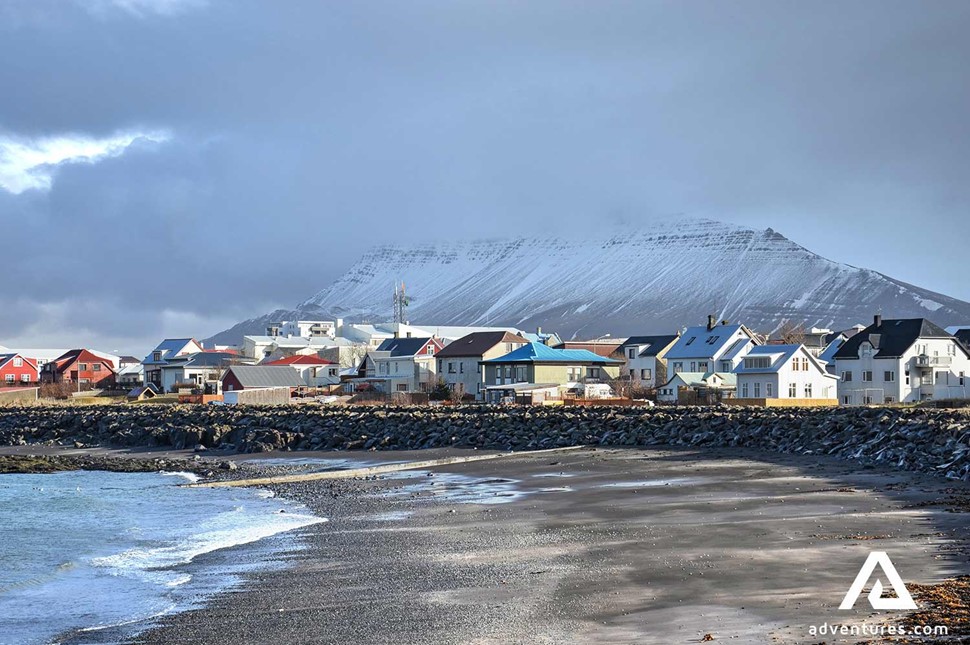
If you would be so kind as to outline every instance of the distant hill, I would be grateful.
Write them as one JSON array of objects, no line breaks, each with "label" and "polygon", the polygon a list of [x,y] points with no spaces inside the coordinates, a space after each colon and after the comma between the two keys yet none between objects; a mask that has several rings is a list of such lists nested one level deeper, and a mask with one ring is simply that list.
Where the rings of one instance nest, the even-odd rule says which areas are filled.
[{"label": "distant hill", "polygon": [[705,321],[709,313],[768,333],[786,320],[836,329],[871,321],[872,315],[880,312],[889,317],[926,317],[943,326],[970,322],[970,303],[914,286],[870,270],[833,262],[809,251],[771,229],[761,231],[709,220],[691,220],[645,231],[576,240],[527,238],[376,248],[367,253],[340,278],[292,310],[281,310],[240,323],[208,340],[236,344],[244,334],[263,334],[267,322],[303,317],[378,321],[391,320],[393,284],[403,281],[414,298],[407,315],[413,324],[466,325],[509,325],[528,330],[541,326],[566,338],[669,332]]}]

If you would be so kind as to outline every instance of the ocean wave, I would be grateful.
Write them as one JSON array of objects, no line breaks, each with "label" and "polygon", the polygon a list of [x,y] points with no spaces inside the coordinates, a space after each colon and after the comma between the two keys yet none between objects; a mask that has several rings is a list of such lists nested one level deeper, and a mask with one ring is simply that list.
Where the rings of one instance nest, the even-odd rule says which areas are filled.
[{"label": "ocean wave", "polygon": [[211,528],[178,540],[152,547],[128,549],[116,554],[91,559],[92,566],[110,568],[120,573],[135,572],[166,568],[191,562],[196,557],[217,550],[254,542],[284,532],[327,521],[327,519],[315,516],[290,513],[260,514],[243,519],[224,512],[203,526]]},{"label": "ocean wave", "polygon": [[175,476],[182,477],[187,480],[191,483],[195,483],[201,480],[200,476],[194,473],[181,471],[160,471],[159,474],[163,476]]}]

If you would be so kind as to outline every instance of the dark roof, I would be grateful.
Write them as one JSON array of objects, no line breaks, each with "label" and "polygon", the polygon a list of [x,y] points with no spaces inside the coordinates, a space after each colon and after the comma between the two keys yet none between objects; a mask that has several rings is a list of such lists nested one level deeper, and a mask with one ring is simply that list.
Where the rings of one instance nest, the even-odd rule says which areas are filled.
[{"label": "dark roof", "polygon": [[954,335],[966,348],[970,348],[970,328],[965,328],[957,331]]},{"label": "dark roof", "polygon": [[474,332],[454,341],[436,354],[440,358],[463,357],[480,357],[499,343],[513,343],[524,344],[529,342],[527,339],[507,331],[490,331],[488,332]]},{"label": "dark roof", "polygon": [[162,366],[162,370],[167,367],[176,368],[183,368],[190,367],[194,368],[207,367],[226,367],[230,362],[239,358],[236,354],[211,352],[198,352],[193,354],[174,357],[167,362],[167,364]]},{"label": "dark roof", "polygon": [[851,359],[858,358],[860,345],[867,340],[877,351],[874,358],[900,357],[920,338],[952,338],[952,336],[939,326],[924,318],[913,319],[884,319],[877,326],[875,322],[847,340],[834,355],[833,359]]},{"label": "dark roof", "polygon": [[644,357],[655,356],[679,337],[676,333],[669,335],[635,336],[629,337],[619,348],[625,352],[626,348],[631,345],[650,345],[638,355]]},{"label": "dark roof", "polygon": [[431,339],[430,337],[416,338],[413,337],[409,338],[393,338],[385,339],[377,349],[377,351],[389,351],[391,357],[412,356],[421,350]]},{"label": "dark roof", "polygon": [[242,387],[247,388],[292,387],[299,387],[305,385],[299,373],[290,367],[286,366],[258,366],[236,365],[228,368],[227,373],[232,372]]}]

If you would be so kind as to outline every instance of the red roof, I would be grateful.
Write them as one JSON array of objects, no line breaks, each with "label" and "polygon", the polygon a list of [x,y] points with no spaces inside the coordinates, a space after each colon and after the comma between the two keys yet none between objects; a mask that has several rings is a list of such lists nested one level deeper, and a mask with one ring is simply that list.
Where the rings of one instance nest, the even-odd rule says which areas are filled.
[{"label": "red roof", "polygon": [[70,365],[75,362],[96,363],[101,363],[107,366],[113,371],[114,367],[110,360],[101,356],[96,355],[85,349],[75,349],[67,352],[53,361],[57,371],[62,372]]},{"label": "red roof", "polygon": [[270,362],[262,363],[262,365],[327,365],[332,364],[332,362],[313,355],[296,355],[294,356],[286,357]]},{"label": "red roof", "polygon": [[238,355],[240,351],[233,349],[203,349],[202,352],[205,353],[222,353],[227,354]]}]

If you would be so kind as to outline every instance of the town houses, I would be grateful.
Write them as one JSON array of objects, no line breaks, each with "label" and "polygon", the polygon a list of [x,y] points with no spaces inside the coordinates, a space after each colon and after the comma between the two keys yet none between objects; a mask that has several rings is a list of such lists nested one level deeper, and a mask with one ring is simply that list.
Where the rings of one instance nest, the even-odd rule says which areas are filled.
[{"label": "town houses", "polygon": [[124,396],[138,402],[188,401],[271,402],[316,401],[414,403],[445,401],[456,403],[560,405],[596,400],[617,404],[791,406],[895,405],[968,398],[966,379],[970,369],[970,324],[943,328],[926,319],[893,319],[875,315],[871,323],[840,330],[799,326],[789,321],[773,331],[760,331],[711,315],[704,324],[623,337],[565,338],[551,330],[401,323],[359,323],[342,320],[283,320],[267,325],[262,335],[245,335],[238,346],[206,345],[192,337],[164,338],[140,360],[88,348],[61,349],[0,348],[0,388],[59,387],[50,395],[83,394]]}]

